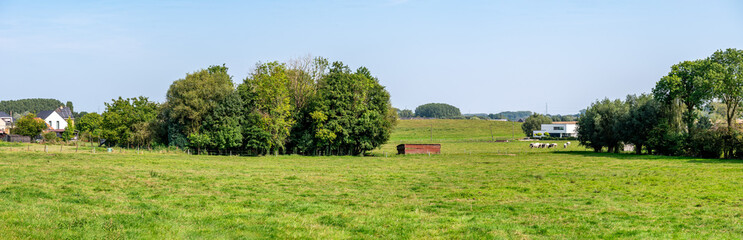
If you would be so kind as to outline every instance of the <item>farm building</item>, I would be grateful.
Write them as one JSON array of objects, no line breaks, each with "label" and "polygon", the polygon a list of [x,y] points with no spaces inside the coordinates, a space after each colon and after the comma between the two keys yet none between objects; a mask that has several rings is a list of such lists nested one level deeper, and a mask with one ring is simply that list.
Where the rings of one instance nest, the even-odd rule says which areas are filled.
[{"label": "farm building", "polygon": [[439,144],[401,144],[397,146],[398,154],[430,154],[428,153],[435,154],[439,154],[440,152],[441,145]]},{"label": "farm building", "polygon": [[541,129],[533,131],[534,137],[539,138],[544,137],[546,132],[550,137],[577,137],[577,121],[566,121],[564,122],[554,122],[550,124],[541,124]]},{"label": "farm building", "polygon": [[59,113],[54,110],[49,110],[51,111],[42,111],[36,116],[38,117],[46,122],[50,130],[61,129],[65,129],[67,126],[66,118],[65,120]]},{"label": "farm building", "polygon": [[12,127],[13,121],[12,117],[8,114],[4,112],[0,111],[0,135],[7,134],[9,133],[9,129]]}]

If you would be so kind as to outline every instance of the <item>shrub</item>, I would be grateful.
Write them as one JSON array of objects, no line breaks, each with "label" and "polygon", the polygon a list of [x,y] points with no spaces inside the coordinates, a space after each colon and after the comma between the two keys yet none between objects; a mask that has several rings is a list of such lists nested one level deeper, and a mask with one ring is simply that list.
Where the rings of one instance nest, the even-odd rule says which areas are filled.
[{"label": "shrub", "polygon": [[689,155],[697,157],[708,158],[719,158],[722,154],[722,139],[723,135],[720,130],[713,130],[697,129],[694,133],[690,138],[689,143]]},{"label": "shrub", "polygon": [[57,142],[58,138],[57,139],[57,135],[55,132],[51,132],[51,131],[42,134],[43,141],[46,143],[53,143]]}]

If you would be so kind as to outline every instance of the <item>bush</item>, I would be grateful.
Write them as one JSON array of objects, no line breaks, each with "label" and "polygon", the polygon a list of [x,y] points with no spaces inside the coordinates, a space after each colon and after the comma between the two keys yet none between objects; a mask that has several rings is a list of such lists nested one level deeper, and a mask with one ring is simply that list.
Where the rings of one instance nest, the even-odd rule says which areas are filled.
[{"label": "bush", "polygon": [[51,131],[42,134],[43,141],[46,143],[56,143],[58,139],[57,135],[55,132],[51,132]]},{"label": "bush", "polygon": [[711,130],[697,129],[691,137],[689,141],[689,155],[697,157],[706,158],[719,158],[722,154],[722,148],[723,144],[722,141],[723,133],[719,130]]}]

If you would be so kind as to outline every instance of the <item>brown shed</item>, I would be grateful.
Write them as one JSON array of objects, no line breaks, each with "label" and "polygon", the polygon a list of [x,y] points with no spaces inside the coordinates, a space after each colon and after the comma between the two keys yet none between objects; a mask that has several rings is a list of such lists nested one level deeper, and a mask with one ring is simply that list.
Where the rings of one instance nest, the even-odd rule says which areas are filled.
[{"label": "brown shed", "polygon": [[439,144],[401,144],[397,146],[398,154],[429,154],[427,153],[436,154],[440,154],[441,145]]}]

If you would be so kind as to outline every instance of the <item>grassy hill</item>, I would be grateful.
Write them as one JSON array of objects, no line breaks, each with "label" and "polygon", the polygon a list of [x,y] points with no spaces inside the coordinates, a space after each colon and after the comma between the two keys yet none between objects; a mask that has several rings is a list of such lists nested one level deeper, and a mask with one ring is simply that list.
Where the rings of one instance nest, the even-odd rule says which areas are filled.
[{"label": "grassy hill", "polygon": [[[442,145],[442,153],[448,154],[453,153],[510,153],[528,150],[535,151],[548,151],[544,149],[528,149],[529,142],[520,142],[512,140],[525,137],[521,128],[522,123],[480,120],[446,119],[412,119],[410,120],[399,120],[392,134],[389,142],[373,153],[378,154],[389,153],[396,153],[396,145],[404,143],[438,143]],[[493,140],[510,140],[510,143],[493,142]],[[572,144],[570,150],[584,149],[576,148],[577,144]],[[565,141],[550,141],[561,144]],[[549,149],[554,152],[559,149]]]},{"label": "grassy hill", "polygon": [[431,142],[431,136],[434,142],[463,142],[500,140],[525,137],[521,128],[522,123],[482,120],[446,119],[411,119],[409,120],[399,120],[395,129],[391,137],[391,141],[396,142],[414,141],[417,142]]}]

